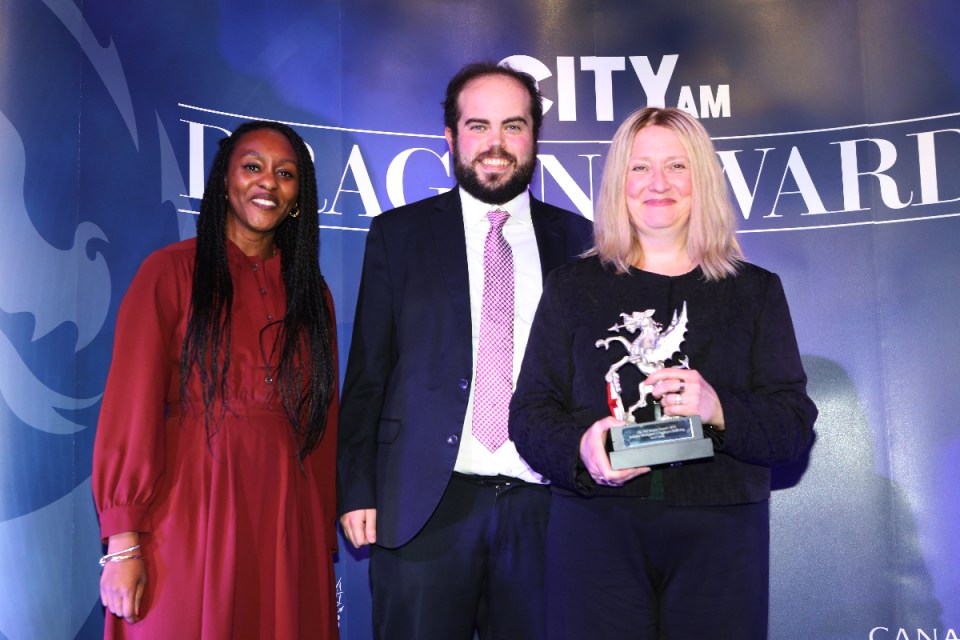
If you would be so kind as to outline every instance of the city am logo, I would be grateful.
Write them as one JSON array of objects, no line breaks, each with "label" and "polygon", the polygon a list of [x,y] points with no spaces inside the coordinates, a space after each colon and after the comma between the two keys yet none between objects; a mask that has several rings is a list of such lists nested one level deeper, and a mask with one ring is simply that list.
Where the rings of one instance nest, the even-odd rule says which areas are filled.
[{"label": "city am logo", "polygon": [[[553,69],[539,59],[526,55],[511,55],[498,63],[530,74],[537,82],[543,96],[542,104],[545,116],[555,108],[559,122],[574,122],[578,120],[577,97],[578,91],[586,91],[595,97],[594,113],[580,113],[580,119],[601,122],[614,122],[614,104],[627,102],[636,103],[635,97],[638,86],[642,93],[640,104],[659,107],[674,106],[702,119],[731,117],[730,84],[692,86],[682,85],[671,92],[672,81],[680,54],[668,54],[656,59],[646,56],[559,56]],[[629,100],[614,98],[623,93]]]}]

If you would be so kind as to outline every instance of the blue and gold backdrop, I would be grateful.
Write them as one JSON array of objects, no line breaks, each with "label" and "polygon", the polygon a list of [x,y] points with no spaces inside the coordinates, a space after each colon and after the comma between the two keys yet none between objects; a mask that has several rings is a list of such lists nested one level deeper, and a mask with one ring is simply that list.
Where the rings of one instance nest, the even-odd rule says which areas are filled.
[{"label": "blue and gold backdrop", "polygon": [[[364,241],[370,218],[385,210],[451,188],[451,163],[443,137],[440,103],[446,82],[462,64],[477,59],[506,60],[536,76],[547,101],[534,194],[590,217],[607,147],[618,122],[645,104],[679,106],[699,116],[712,134],[742,218],[740,237],[749,259],[783,276],[814,398],[822,410],[810,456],[777,471],[772,506],[771,639],[955,639],[960,629],[960,434],[959,353],[960,271],[960,6],[951,0],[650,0],[221,0],[118,3],[114,0],[0,0],[0,550],[0,639],[100,638],[98,526],[90,492],[91,452],[118,304],[140,262],[150,251],[191,234],[216,140],[243,119],[266,118],[291,123],[314,151],[322,207],[321,264],[335,297],[342,355],[349,346]],[[336,566],[342,635],[350,640],[371,638],[365,558],[343,542]]]}]

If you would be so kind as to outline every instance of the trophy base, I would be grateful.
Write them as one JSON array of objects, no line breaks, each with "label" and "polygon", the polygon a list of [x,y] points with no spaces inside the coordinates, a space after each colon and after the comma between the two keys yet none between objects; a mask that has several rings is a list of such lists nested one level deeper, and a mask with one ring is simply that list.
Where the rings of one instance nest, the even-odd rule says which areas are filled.
[{"label": "trophy base", "polygon": [[713,441],[703,435],[702,424],[699,416],[693,416],[658,420],[639,424],[630,424],[610,429],[610,441],[612,449],[608,452],[612,468],[616,470],[638,467],[648,467],[679,464],[686,461],[713,457]]}]

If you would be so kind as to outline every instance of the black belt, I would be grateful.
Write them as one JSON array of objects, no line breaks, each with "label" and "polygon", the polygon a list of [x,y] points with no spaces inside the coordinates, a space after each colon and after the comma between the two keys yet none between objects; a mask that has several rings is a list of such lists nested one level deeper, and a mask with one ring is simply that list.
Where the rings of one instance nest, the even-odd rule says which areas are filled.
[{"label": "black belt", "polygon": [[458,472],[453,472],[453,477],[459,480],[486,487],[492,487],[499,494],[509,489],[522,486],[539,487],[547,488],[547,485],[536,483],[527,482],[518,478],[504,475],[489,476],[472,474],[466,474]]}]

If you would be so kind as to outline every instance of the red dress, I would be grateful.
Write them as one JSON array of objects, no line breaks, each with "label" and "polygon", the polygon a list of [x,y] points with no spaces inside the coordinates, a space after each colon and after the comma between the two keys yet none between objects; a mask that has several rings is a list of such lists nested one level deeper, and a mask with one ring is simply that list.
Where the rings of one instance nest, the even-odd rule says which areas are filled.
[{"label": "red dress", "polygon": [[[105,638],[264,639],[337,638],[332,554],[335,550],[335,456],[337,401],[331,402],[323,440],[305,461],[303,472],[298,464],[292,431],[265,363],[275,336],[276,324],[261,337],[261,329],[285,313],[285,298],[278,257],[267,260],[248,257],[228,240],[228,258],[234,290],[227,412],[209,442],[202,418],[202,400],[181,419],[179,363],[190,299],[196,241],[187,240],[157,251],[145,260],[119,308],[112,362],[103,399],[94,450],[93,485],[103,538],[127,531],[139,531],[148,579],[141,605],[142,620],[132,625],[107,613]],[[192,398],[201,398],[196,379],[190,385]]]}]

